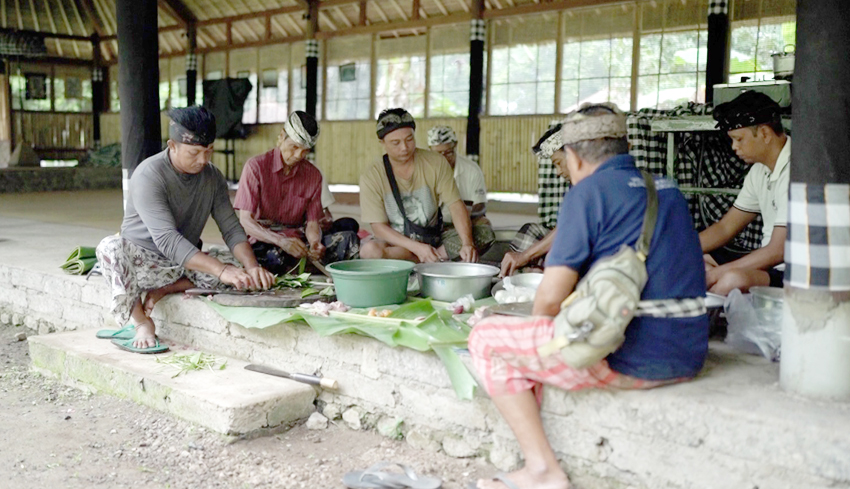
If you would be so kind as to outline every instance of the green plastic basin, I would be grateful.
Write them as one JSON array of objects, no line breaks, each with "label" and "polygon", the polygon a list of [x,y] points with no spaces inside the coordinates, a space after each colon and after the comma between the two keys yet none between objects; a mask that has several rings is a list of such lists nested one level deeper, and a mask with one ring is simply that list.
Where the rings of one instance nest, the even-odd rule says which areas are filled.
[{"label": "green plastic basin", "polygon": [[409,276],[414,266],[412,262],[399,260],[381,259],[369,260],[365,259],[332,263],[326,267],[333,279],[338,300],[352,307],[370,307],[393,304],[400,304],[406,300]]}]

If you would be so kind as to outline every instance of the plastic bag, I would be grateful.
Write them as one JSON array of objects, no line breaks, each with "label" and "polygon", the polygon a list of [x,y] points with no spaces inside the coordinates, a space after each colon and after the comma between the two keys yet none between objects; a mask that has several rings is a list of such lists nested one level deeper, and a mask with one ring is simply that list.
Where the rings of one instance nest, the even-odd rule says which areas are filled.
[{"label": "plastic bag", "polygon": [[757,311],[753,304],[751,296],[742,294],[740,290],[736,289],[729,293],[724,304],[724,309],[728,325],[727,334],[725,342],[735,349],[746,353],[763,356],[772,361],[778,361],[780,357],[782,318],[781,313],[777,314],[773,311]]}]

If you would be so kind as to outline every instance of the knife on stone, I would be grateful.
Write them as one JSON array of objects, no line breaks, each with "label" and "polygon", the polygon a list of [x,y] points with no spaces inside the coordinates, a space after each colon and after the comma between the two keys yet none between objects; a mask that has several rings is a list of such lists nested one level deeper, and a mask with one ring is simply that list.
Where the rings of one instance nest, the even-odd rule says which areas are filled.
[{"label": "knife on stone", "polygon": [[290,379],[299,382],[312,385],[317,385],[327,389],[338,390],[338,383],[336,380],[309,374],[291,373],[262,365],[252,364],[247,364],[244,369],[270,375]]}]

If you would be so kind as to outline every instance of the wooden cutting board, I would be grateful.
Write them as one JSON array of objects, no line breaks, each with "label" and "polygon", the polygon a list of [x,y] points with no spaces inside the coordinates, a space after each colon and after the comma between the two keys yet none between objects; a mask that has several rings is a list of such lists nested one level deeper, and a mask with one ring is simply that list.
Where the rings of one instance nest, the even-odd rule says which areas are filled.
[{"label": "wooden cutting board", "polygon": [[234,294],[222,293],[211,295],[210,299],[219,304],[227,306],[252,307],[273,308],[293,308],[305,303],[311,303],[319,301],[326,302],[331,302],[336,300],[335,295],[329,296],[324,296],[316,294],[303,298],[300,296],[303,289],[287,288],[269,292],[246,294]]}]

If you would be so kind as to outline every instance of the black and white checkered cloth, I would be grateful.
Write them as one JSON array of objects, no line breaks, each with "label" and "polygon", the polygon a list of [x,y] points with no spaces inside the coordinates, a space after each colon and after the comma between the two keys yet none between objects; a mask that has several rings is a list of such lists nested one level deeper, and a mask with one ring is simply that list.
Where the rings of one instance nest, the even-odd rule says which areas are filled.
[{"label": "black and white checkered cloth", "polygon": [[[736,157],[726,136],[719,131],[686,133],[675,133],[677,148],[676,175],[667,175],[666,161],[667,157],[667,133],[654,132],[650,129],[653,118],[698,115],[710,115],[712,108],[702,104],[691,103],[671,110],[645,109],[629,114],[627,118],[630,153],[635,157],[637,166],[657,175],[675,178],[680,186],[711,188],[741,188],[750,166]],[[733,204],[735,197],[730,195],[706,195],[686,194],[697,231],[702,230],[721,219]],[[727,246],[736,251],[749,251],[761,247],[762,223],[760,215]]]},{"label": "black and white checkered cloth", "polygon": [[528,249],[536,243],[542,240],[551,230],[537,223],[525,223],[520,229],[512,240],[510,244],[512,251],[518,252],[522,252]]},{"label": "black and white checkered cloth", "polygon": [[305,56],[308,58],[319,58],[319,41],[314,39],[310,39],[305,42]]},{"label": "black and white checkered cloth", "polygon": [[694,317],[706,314],[705,298],[691,298],[689,299],[674,299],[643,301],[638,302],[638,309],[635,315],[646,317],[669,318],[673,317],[682,318]]},{"label": "black and white checkered cloth", "polygon": [[710,0],[708,6],[708,15],[719,14],[724,14],[728,15],[728,0]]},{"label": "black and white checkered cloth", "polygon": [[186,63],[186,71],[198,71],[198,57],[196,53],[192,53],[187,54],[185,59]]},{"label": "black and white checkered cloth", "polygon": [[486,37],[486,24],[484,20],[480,19],[472,19],[470,23],[470,41],[485,41]]},{"label": "black and white checkered cloth", "polygon": [[788,225],[788,238],[786,242],[785,255],[786,268],[785,279],[787,284],[793,287],[838,292],[850,291],[850,184],[832,184],[820,185],[792,182],[790,186]]},{"label": "black and white checkered cloth", "polygon": [[557,173],[555,166],[549,158],[538,158],[538,210],[539,222],[546,228],[551,229],[556,227],[559,210],[565,194],[569,188],[569,183]]}]

